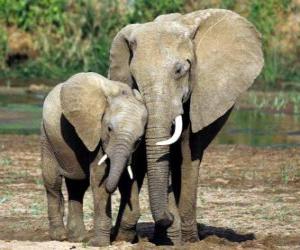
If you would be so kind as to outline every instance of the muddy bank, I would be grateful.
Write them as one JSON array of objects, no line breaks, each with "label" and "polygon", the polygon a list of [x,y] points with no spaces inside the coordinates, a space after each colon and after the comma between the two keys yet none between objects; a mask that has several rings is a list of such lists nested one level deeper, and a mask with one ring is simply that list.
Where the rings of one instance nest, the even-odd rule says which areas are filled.
[{"label": "muddy bank", "polygon": [[[300,148],[275,149],[271,148],[254,148],[247,146],[215,145],[210,146],[206,153],[199,174],[200,178],[198,192],[197,218],[199,225],[199,235],[202,241],[192,244],[188,244],[176,249],[291,249],[296,249],[300,247]],[[32,249],[82,249],[86,249],[86,243],[49,242],[46,201],[42,180],[40,174],[39,137],[35,136],[0,135],[0,249],[22,249],[26,246]],[[142,242],[137,245],[117,242],[113,249],[152,249],[153,245],[147,241],[152,236],[153,226],[152,219],[149,209],[146,185],[144,185],[140,198],[141,202],[141,217],[138,228]],[[88,229],[92,229],[93,207],[90,189],[84,199],[85,223]],[[119,196],[117,192],[113,196],[113,217],[116,217]],[[64,187],[64,196],[66,200],[67,195]]]}]

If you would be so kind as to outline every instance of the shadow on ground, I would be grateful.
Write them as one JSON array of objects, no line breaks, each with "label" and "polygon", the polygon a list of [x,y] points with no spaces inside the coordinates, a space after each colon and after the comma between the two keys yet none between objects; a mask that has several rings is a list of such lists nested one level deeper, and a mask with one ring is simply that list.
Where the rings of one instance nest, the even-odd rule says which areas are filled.
[{"label": "shadow on ground", "polygon": [[[7,217],[5,218],[1,218],[0,225],[2,225],[2,229],[0,233],[0,240],[5,240],[9,241],[14,240],[24,241],[28,240],[33,241],[49,241],[50,239],[48,235],[47,222],[45,223],[46,218],[42,219],[33,220],[30,218],[22,218],[24,219],[17,218]],[[198,232],[200,240],[203,240],[209,236],[216,236],[227,240],[233,242],[242,242],[250,240],[255,240],[255,237],[253,233],[243,234],[238,233],[231,229],[221,227],[217,227],[209,226],[202,224],[198,224]],[[150,222],[143,222],[138,224],[137,229],[140,237],[143,238],[151,239],[153,235],[154,229],[154,223]],[[11,225],[15,225],[12,228]]]},{"label": "shadow on ground", "polygon": [[222,227],[217,227],[209,226],[202,224],[198,224],[198,232],[200,240],[202,240],[210,236],[214,235],[220,238],[224,238],[232,242],[242,242],[250,240],[254,240],[256,239],[254,233],[240,234],[231,229]]},{"label": "shadow on ground", "polygon": [[[216,236],[220,238],[223,238],[229,241],[234,242],[242,242],[250,240],[254,240],[256,239],[254,234],[253,233],[241,234],[236,232],[232,229],[221,227],[208,226],[203,224],[198,224],[198,233],[200,240],[203,240],[209,236]],[[141,238],[148,238],[148,239],[152,238],[154,230],[154,223],[150,222],[143,222],[138,224],[137,229],[139,234]]]}]

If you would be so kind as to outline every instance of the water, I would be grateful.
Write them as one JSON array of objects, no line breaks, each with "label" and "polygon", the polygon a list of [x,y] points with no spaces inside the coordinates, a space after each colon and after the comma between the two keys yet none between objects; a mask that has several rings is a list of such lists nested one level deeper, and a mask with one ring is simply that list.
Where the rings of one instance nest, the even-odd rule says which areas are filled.
[{"label": "water", "polygon": [[[225,126],[217,137],[214,143],[225,144],[241,144],[253,146],[289,147],[300,146],[300,115],[273,114],[264,112],[257,110],[234,110]],[[12,95],[0,95],[0,134],[38,134],[40,131],[40,125],[42,109],[42,103],[44,96],[38,95],[20,95],[16,96]]]},{"label": "water", "polygon": [[281,113],[269,113],[256,110],[234,110],[218,137],[216,138],[216,142],[222,144],[241,144],[253,146],[287,147],[300,146],[300,115],[289,115]]},{"label": "water", "polygon": [[0,134],[40,134],[40,127],[42,112],[42,103],[45,96],[39,95],[0,95]]}]

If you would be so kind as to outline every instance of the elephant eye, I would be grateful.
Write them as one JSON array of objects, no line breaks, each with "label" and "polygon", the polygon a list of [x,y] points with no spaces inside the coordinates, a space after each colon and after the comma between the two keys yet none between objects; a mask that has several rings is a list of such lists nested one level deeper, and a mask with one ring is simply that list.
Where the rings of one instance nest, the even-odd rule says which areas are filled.
[{"label": "elephant eye", "polygon": [[108,130],[110,133],[113,129],[112,130],[112,125],[110,123],[108,126]]},{"label": "elephant eye", "polygon": [[183,62],[177,62],[175,65],[174,70],[175,78],[176,80],[182,77],[189,71],[191,63],[190,64],[190,60],[187,60]]},{"label": "elephant eye", "polygon": [[177,67],[176,72],[175,70],[175,74],[180,74],[181,72],[181,68]]}]

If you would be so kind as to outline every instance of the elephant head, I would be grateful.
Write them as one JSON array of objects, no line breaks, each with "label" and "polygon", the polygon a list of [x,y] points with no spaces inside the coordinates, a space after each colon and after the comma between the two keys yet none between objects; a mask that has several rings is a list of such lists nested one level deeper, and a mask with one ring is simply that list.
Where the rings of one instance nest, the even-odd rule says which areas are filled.
[{"label": "elephant head", "polygon": [[[244,18],[233,12],[226,10],[211,9],[202,10],[183,15],[177,13],[159,16],[152,22],[141,24],[134,24],[124,27],[115,37],[111,47],[109,77],[113,80],[117,80],[125,82],[133,88],[138,88],[144,98],[148,112],[148,122],[146,130],[146,140],[149,190],[151,210],[155,221],[166,225],[172,223],[172,216],[167,209],[167,194],[169,167],[169,144],[173,143],[180,137],[182,124],[183,103],[189,100],[189,113],[192,132],[195,133],[207,126],[227,112],[234,104],[238,96],[250,86],[261,71],[263,64],[263,54],[261,48],[261,38],[255,27]],[[171,127],[175,119],[175,134],[169,140]]]},{"label": "elephant head", "polygon": [[80,73],[73,76],[62,85],[60,96],[62,111],[67,120],[74,126],[76,132],[86,147],[91,152],[95,150],[101,140],[102,147],[105,154],[101,162],[106,158],[110,158],[110,169],[106,184],[106,188],[109,192],[113,192],[116,188],[120,177],[124,169],[131,154],[136,147],[136,145],[144,133],[145,126],[147,118],[147,111],[140,95],[135,89],[134,91],[127,85],[119,82],[111,81],[95,73]]}]

